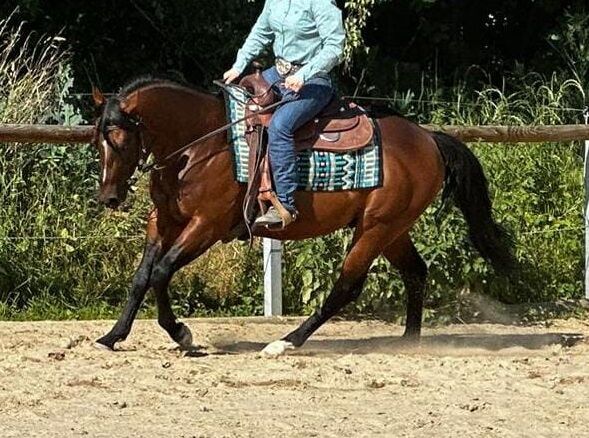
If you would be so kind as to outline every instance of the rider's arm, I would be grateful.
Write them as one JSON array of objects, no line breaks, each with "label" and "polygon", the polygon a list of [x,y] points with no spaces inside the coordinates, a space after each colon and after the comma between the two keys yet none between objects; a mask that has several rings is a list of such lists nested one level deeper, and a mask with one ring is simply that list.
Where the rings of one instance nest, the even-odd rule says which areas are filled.
[{"label": "rider's arm", "polygon": [[311,2],[311,8],[322,43],[322,48],[318,54],[308,63],[299,70],[294,76],[299,78],[304,82],[319,73],[327,74],[336,66],[341,62],[343,54],[345,41],[345,32],[343,23],[342,12],[336,5],[335,0],[315,0]]},{"label": "rider's arm", "polygon": [[233,66],[238,72],[242,73],[246,68],[267,46],[273,42],[274,38],[274,33],[271,28],[269,21],[269,9],[268,5],[269,1],[267,0],[265,4],[262,12],[255,24],[241,49],[238,52],[236,60]]}]

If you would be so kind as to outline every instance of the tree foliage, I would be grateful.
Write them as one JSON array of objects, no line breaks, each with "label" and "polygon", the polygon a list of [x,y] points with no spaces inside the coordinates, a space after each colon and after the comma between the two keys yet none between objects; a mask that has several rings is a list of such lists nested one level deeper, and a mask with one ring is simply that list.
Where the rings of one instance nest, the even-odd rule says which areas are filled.
[{"label": "tree foliage", "polygon": [[[587,15],[585,2],[581,0],[488,0],[484,2],[465,0],[337,0],[345,12],[348,41],[346,55],[349,64],[353,59],[355,67],[341,86],[356,88],[354,77],[359,78],[362,70],[366,70],[365,81],[375,87],[374,91],[383,94],[396,90],[417,89],[424,74],[436,79],[439,85],[451,85],[466,76],[476,82],[481,80],[482,74],[473,74],[473,65],[498,85],[506,73],[532,71],[548,74],[564,65],[560,54],[551,49],[549,38],[559,29],[567,14]],[[0,16],[7,15],[16,7],[30,30],[53,35],[61,32],[72,49],[76,91],[88,91],[90,82],[96,82],[108,90],[116,90],[124,81],[138,74],[157,72],[180,76],[197,85],[208,87],[233,61],[235,54],[263,6],[263,0],[218,0],[214,1],[192,0],[99,0],[92,2],[66,0],[50,3],[46,0],[5,0],[0,6]]]}]

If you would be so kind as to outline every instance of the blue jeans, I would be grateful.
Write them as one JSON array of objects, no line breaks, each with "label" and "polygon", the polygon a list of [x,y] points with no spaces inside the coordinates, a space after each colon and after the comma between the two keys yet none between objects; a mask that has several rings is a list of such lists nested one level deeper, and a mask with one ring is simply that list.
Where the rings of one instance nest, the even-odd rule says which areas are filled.
[{"label": "blue jeans", "polygon": [[[297,189],[297,169],[294,136],[295,131],[303,125],[314,118],[319,112],[327,106],[333,97],[334,92],[330,79],[323,77],[316,77],[307,81],[298,94],[285,88],[283,82],[275,85],[274,90],[282,99],[291,99],[297,97],[297,99],[279,107],[273,115],[268,131],[268,143],[271,166],[277,197],[284,207],[293,212],[295,211],[294,195]],[[283,79],[274,67],[262,72],[265,79],[270,85]]]}]

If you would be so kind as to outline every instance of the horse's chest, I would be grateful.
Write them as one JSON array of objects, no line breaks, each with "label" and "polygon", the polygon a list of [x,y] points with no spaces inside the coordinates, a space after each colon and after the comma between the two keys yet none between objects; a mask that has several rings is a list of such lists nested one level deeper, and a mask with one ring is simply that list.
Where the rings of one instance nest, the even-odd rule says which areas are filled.
[{"label": "horse's chest", "polygon": [[186,207],[186,198],[182,195],[182,191],[178,181],[170,181],[163,179],[161,180],[157,180],[152,182],[151,196],[152,200],[159,211],[177,222],[182,223],[191,216],[187,216]]}]

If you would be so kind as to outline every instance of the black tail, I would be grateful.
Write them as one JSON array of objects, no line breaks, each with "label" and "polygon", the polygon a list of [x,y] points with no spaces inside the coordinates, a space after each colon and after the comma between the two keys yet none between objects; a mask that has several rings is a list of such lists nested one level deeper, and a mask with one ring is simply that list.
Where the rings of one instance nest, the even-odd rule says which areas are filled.
[{"label": "black tail", "polygon": [[511,252],[511,240],[505,230],[494,221],[487,181],[479,161],[466,145],[455,138],[437,131],[433,135],[443,157],[446,168],[446,185],[443,192],[443,204],[452,198],[463,214],[469,227],[469,237],[481,256],[489,262],[499,273],[508,274],[515,267],[515,260]]}]

